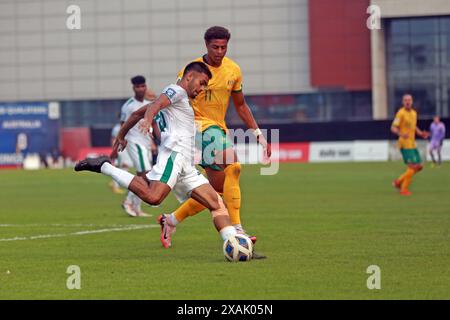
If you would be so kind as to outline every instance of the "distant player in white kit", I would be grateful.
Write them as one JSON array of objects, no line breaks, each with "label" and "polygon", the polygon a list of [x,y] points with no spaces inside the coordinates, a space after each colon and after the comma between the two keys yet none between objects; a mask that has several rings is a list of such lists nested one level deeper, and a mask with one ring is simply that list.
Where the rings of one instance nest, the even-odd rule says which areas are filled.
[{"label": "distant player in white kit", "polygon": [[[110,176],[122,186],[129,189],[143,200],[151,205],[159,205],[172,190],[179,201],[182,202],[191,197],[198,201],[210,210],[213,217],[213,221],[223,240],[236,234],[236,230],[231,224],[227,209],[222,199],[209,183],[207,179],[197,171],[194,164],[195,132],[194,112],[190,103],[189,99],[193,99],[207,86],[209,79],[213,76],[207,66],[201,62],[191,62],[185,69],[179,84],[173,84],[166,87],[156,101],[134,112],[120,130],[113,150],[112,157],[118,152],[121,146],[128,145],[124,135],[141,120],[140,127],[142,131],[148,132],[153,124],[154,130],[160,132],[161,144],[156,164],[150,172],[144,176],[135,176],[126,171],[114,167],[107,156],[91,159],[86,159],[79,162],[75,167],[75,171],[88,170]],[[161,237],[166,236],[167,224],[163,223]],[[158,131],[153,120],[157,116]]]},{"label": "distant player in white kit", "polygon": [[[151,153],[155,151],[156,146],[153,140],[150,132],[144,134],[139,129],[137,124],[134,127],[130,129],[126,137],[128,143],[126,147],[126,151],[131,159],[138,176],[143,176],[152,169]],[[139,109],[143,106],[149,104],[150,101],[145,99],[146,92],[148,91],[145,79],[143,76],[139,75],[132,78],[131,81],[135,95],[129,99],[125,103],[122,107],[121,111],[120,122],[122,125],[128,120],[132,113]],[[141,206],[142,200],[130,191],[127,196],[122,205],[127,214],[134,217],[140,217],[151,216],[142,211]]]},{"label": "distant player in white kit", "polygon": [[[111,146],[113,146],[115,142],[115,140],[120,130],[121,124],[117,123],[113,128],[111,132]],[[126,152],[126,150],[123,150],[123,151],[119,153],[117,158],[114,162],[115,165],[120,168],[124,168],[127,166],[124,166],[123,161],[123,156]],[[125,192],[120,187],[116,181],[112,180],[110,184],[109,184],[113,192],[118,194],[122,194]]]}]

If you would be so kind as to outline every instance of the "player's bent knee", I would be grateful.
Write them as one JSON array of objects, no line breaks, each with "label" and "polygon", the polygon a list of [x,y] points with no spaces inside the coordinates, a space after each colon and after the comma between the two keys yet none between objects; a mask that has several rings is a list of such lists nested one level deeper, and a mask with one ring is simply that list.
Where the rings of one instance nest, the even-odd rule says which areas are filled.
[{"label": "player's bent knee", "polygon": [[160,205],[163,200],[163,197],[156,195],[152,193],[146,193],[142,200],[143,200],[147,203],[153,206],[157,206]]}]

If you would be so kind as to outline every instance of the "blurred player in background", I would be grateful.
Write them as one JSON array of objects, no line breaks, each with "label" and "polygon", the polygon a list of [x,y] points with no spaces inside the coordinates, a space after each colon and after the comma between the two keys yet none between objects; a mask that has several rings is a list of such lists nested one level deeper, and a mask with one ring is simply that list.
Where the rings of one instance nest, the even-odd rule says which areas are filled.
[{"label": "blurred player in background", "polygon": [[[115,166],[120,167],[118,168],[126,169],[130,166],[132,166],[132,164],[127,163],[127,160],[129,160],[129,158],[128,154],[126,150],[124,150],[120,152],[119,151],[117,159],[116,158],[114,162]],[[121,123],[117,123],[113,128],[111,132],[111,146],[114,146],[115,141],[121,127]],[[120,188],[116,181],[112,180],[109,185],[114,193],[120,194],[124,194],[125,192],[124,190]],[[120,114],[119,112],[119,116],[120,118]]]},{"label": "blurred player in background", "polygon": [[16,154],[22,154],[24,158],[25,157],[27,153],[28,147],[28,138],[26,133],[24,133],[22,132],[17,135],[16,144]]},{"label": "blurred player in background", "polygon": [[402,100],[403,105],[396,114],[391,127],[391,132],[398,135],[398,147],[399,147],[404,161],[407,166],[407,170],[397,179],[393,181],[393,186],[400,190],[400,195],[410,196],[409,186],[411,183],[413,175],[414,175],[423,169],[422,161],[416,145],[415,136],[416,134],[425,139],[428,137],[428,132],[420,130],[417,126],[417,113],[413,108],[413,98],[411,94],[404,94]]},{"label": "blurred player in background", "polygon": [[[248,128],[252,129],[259,142],[264,149],[266,157],[270,157],[271,149],[256,122],[250,109],[245,100],[242,88],[242,75],[239,65],[232,60],[225,56],[227,52],[227,46],[231,36],[227,29],[219,26],[215,26],[208,29],[204,36],[207,53],[201,57],[194,60],[206,63],[211,71],[213,76],[206,89],[202,92],[192,101],[198,133],[197,138],[202,149],[202,161],[201,165],[205,170],[209,181],[216,191],[223,196],[233,225],[239,233],[246,234],[242,226],[240,217],[241,195],[239,179],[242,170],[232,143],[227,135],[228,129],[225,122],[225,118],[230,98],[231,97],[238,114]],[[166,237],[161,237],[164,247],[170,247],[172,234],[175,230],[175,226],[190,216],[194,216],[206,208],[194,199],[189,199],[171,214],[160,215],[159,222],[163,227]],[[214,148],[207,155],[204,151],[207,146],[210,150],[212,144]],[[249,236],[253,242],[257,241],[255,236]],[[183,72],[182,70],[177,77],[180,78]],[[260,256],[255,254],[254,259]]]},{"label": "blurred player in background", "polygon": [[[152,167],[152,162],[150,159],[151,154],[156,151],[157,148],[152,138],[151,133],[144,134],[138,129],[138,125],[135,125],[128,133],[126,138],[128,143],[125,149],[132,161],[138,176],[144,176]],[[147,87],[145,77],[138,75],[131,79],[134,95],[122,107],[120,121],[121,125],[126,122],[133,112],[150,103],[151,102],[144,97],[148,97],[153,100],[156,96]],[[123,208],[128,215],[135,217],[142,217],[151,216],[141,210],[142,200],[133,193],[134,192],[129,191],[122,205]]]},{"label": "blurred player in background", "polygon": [[[446,129],[444,123],[440,121],[440,116],[435,116],[430,126],[430,136],[429,153],[431,157],[432,161],[432,167],[436,166],[436,165],[440,166],[442,162],[441,151],[443,143],[446,133]],[[437,154],[437,162],[434,156],[434,152],[438,153]]]}]

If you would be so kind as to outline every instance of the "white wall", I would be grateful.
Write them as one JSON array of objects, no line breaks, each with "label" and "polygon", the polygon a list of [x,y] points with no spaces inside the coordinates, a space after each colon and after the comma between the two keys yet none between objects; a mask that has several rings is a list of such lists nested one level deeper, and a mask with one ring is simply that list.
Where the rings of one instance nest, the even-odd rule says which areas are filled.
[{"label": "white wall", "polygon": [[[0,5],[0,101],[95,99],[128,97],[131,93],[129,78],[140,73],[148,78],[149,85],[157,92],[167,84],[173,82],[179,69],[192,59],[205,53],[203,35],[208,26],[222,25],[230,29],[232,36],[229,46],[229,56],[240,64],[244,74],[244,90],[245,94],[287,93],[311,91],[309,84],[308,1],[304,0],[73,0],[44,0],[40,1],[24,0],[1,0]],[[70,30],[66,29],[67,8],[71,3],[81,6],[81,30]]]}]

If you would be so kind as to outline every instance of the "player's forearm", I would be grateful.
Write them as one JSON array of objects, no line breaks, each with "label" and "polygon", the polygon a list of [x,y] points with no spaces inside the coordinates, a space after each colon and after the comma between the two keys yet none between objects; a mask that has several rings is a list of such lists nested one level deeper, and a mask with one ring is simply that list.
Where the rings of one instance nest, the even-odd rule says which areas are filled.
[{"label": "player's forearm", "polygon": [[247,128],[252,129],[257,129],[258,125],[248,105],[246,103],[242,105],[235,108],[239,116],[247,127]]},{"label": "player's forearm", "polygon": [[147,106],[148,105],[146,105],[137,110],[131,114],[127,121],[123,123],[119,131],[118,136],[119,138],[124,139],[124,138],[130,129],[136,125],[144,116]]},{"label": "player's forearm", "polygon": [[118,134],[118,138],[123,139],[129,131],[139,120],[139,118],[135,116],[131,115],[129,119],[123,124]]},{"label": "player's forearm", "polygon": [[417,135],[422,137],[423,135],[424,137],[424,131],[420,130],[417,126],[416,131],[416,133]]},{"label": "player's forearm", "polygon": [[391,126],[391,132],[396,135],[399,135],[400,133],[398,128],[394,126]]},{"label": "player's forearm", "polygon": [[144,118],[147,122],[152,124],[155,117],[160,110],[160,107],[157,105],[156,104],[152,104],[147,110],[144,116]]}]

